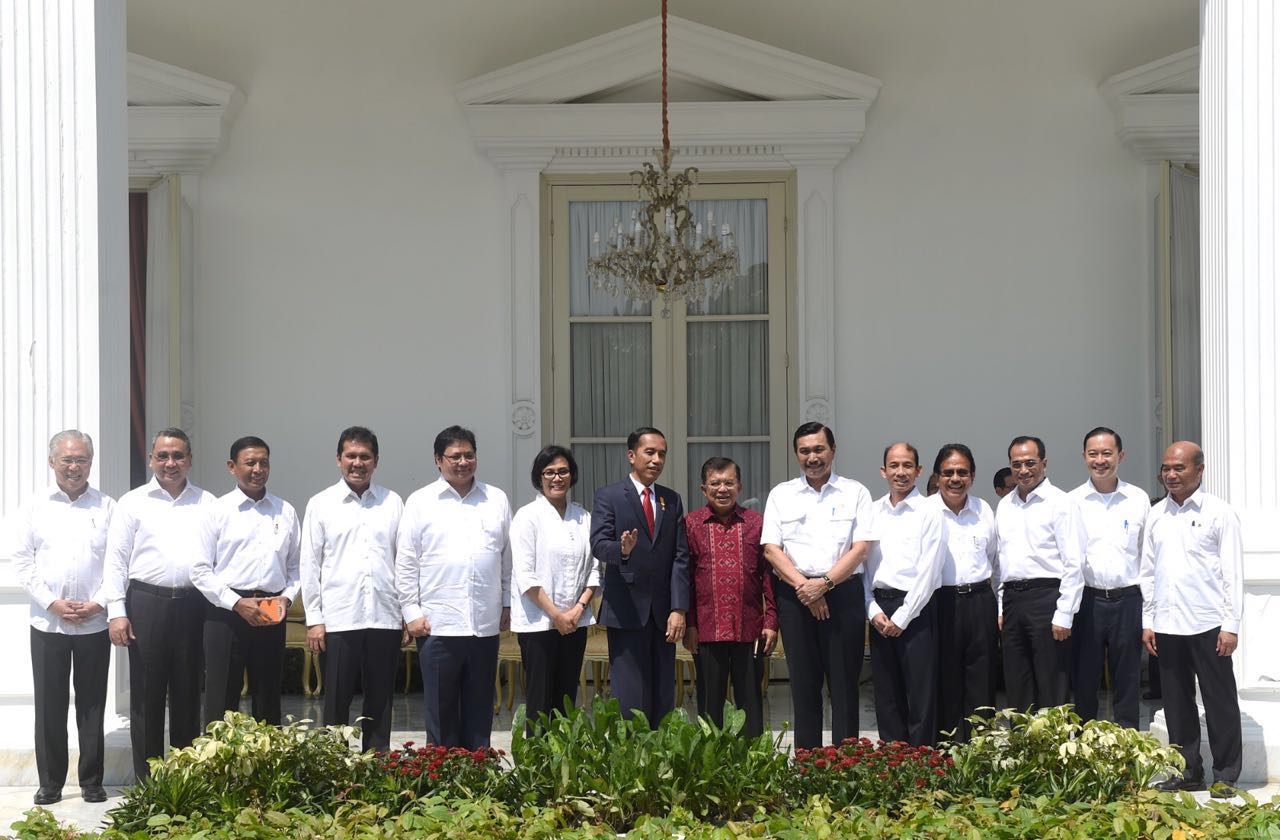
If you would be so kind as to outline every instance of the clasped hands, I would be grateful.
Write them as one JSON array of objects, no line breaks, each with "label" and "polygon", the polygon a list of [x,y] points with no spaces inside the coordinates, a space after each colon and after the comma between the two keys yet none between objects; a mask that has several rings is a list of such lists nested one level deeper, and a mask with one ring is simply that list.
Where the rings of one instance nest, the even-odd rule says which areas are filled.
[{"label": "clasped hands", "polygon": [[50,604],[49,611],[61,619],[73,624],[80,624],[103,610],[102,606],[95,602],[70,599],[58,599]]},{"label": "clasped hands", "polygon": [[824,596],[829,590],[825,580],[820,577],[815,578],[808,578],[794,589],[801,604],[807,606],[815,618],[819,620],[824,620],[830,617],[830,611]]}]

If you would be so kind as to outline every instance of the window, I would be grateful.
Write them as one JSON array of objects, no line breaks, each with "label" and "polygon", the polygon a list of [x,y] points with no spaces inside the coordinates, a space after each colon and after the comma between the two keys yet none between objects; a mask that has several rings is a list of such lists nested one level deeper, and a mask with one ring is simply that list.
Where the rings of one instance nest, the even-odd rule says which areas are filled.
[{"label": "window", "polygon": [[740,251],[741,275],[719,297],[689,306],[674,300],[665,316],[660,303],[626,301],[592,285],[585,274],[594,231],[604,232],[616,219],[627,220],[639,205],[632,185],[550,183],[550,268],[544,294],[545,322],[550,336],[545,423],[555,441],[572,447],[582,473],[574,496],[588,507],[596,489],[627,475],[626,436],[639,425],[654,425],[666,434],[669,453],[663,482],[683,493],[687,509],[702,504],[699,475],[704,460],[717,454],[733,458],[743,470],[742,504],[761,510],[770,486],[787,477],[790,427],[788,366],[790,285],[787,281],[786,214],[788,185],[785,175],[723,183],[701,183],[690,206],[699,220],[714,212],[716,224],[729,223]]}]

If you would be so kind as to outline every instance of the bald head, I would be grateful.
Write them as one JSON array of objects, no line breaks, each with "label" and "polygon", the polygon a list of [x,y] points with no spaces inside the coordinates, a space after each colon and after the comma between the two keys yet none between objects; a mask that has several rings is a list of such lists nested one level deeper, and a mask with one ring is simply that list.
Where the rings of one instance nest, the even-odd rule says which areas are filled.
[{"label": "bald head", "polygon": [[1199,445],[1190,441],[1179,441],[1168,447],[1165,451],[1160,469],[1160,477],[1171,498],[1181,506],[1200,486],[1204,467],[1203,452]]}]

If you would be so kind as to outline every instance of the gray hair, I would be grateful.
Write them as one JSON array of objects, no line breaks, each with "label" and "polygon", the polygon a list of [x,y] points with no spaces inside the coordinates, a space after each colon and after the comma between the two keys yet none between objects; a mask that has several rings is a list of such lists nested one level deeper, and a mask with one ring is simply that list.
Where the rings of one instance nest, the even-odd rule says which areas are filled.
[{"label": "gray hair", "polygon": [[93,441],[90,435],[79,430],[75,429],[67,429],[57,433],[49,440],[49,458],[53,457],[59,445],[65,442],[72,441],[82,442],[87,448],[91,459],[94,455],[94,448]]}]

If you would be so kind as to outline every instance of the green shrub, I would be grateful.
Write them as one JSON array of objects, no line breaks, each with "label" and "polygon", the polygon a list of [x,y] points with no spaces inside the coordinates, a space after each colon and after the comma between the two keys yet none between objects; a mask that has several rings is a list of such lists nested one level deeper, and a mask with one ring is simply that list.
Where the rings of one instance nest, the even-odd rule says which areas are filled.
[{"label": "green shrub", "polygon": [[1161,746],[1153,736],[1106,721],[1083,722],[1068,706],[1046,708],[1032,714],[1004,710],[991,720],[976,716],[969,719],[974,725],[969,743],[944,745],[942,749],[954,759],[949,789],[1003,800],[1018,792],[1024,796],[1045,795],[1068,801],[1118,798],[1145,789],[1155,777],[1180,773],[1185,762],[1176,749]]}]

